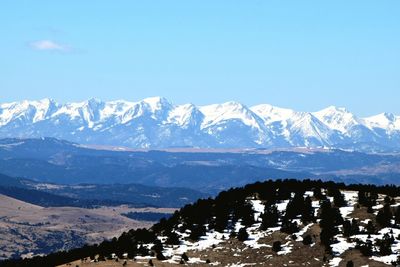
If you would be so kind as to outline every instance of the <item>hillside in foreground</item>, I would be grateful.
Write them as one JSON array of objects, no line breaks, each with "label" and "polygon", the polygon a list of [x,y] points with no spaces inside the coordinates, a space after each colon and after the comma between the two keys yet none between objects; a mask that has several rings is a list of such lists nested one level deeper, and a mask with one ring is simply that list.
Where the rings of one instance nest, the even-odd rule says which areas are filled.
[{"label": "hillside in foreground", "polygon": [[213,265],[226,266],[385,266],[398,264],[398,257],[400,250],[400,188],[392,186],[378,187],[370,185],[346,185],[329,182],[313,181],[280,180],[253,184],[220,193],[215,199],[200,200],[193,204],[185,206],[168,219],[163,219],[149,229],[130,230],[119,237],[94,246],[88,246],[66,252],[61,252],[31,259],[3,262],[0,266],[56,266],[60,265],[87,266],[170,266],[177,264],[185,264],[199,266]]}]

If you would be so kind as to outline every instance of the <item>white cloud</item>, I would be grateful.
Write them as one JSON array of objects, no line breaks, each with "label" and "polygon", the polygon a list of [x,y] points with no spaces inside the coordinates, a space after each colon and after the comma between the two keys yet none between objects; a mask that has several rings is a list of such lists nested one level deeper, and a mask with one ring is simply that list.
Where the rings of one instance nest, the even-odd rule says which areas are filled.
[{"label": "white cloud", "polygon": [[70,50],[70,47],[67,45],[55,42],[56,41],[48,40],[37,40],[39,41],[32,42],[30,43],[30,47],[36,50],[49,51],[57,51],[66,52]]}]

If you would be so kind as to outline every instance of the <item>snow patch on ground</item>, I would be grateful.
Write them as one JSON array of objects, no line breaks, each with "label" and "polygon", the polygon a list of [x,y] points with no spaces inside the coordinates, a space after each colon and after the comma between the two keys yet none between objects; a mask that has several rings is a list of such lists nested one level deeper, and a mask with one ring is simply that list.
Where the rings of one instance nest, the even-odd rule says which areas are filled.
[{"label": "snow patch on ground", "polygon": [[303,241],[303,236],[311,227],[312,226],[315,224],[311,223],[307,225],[302,228],[299,232],[293,234],[296,236],[296,241],[300,241],[299,242]]},{"label": "snow patch on ground", "polygon": [[293,246],[293,245],[289,240],[288,242],[282,245],[281,247],[281,251],[277,252],[278,255],[286,255],[292,252]]},{"label": "snow patch on ground", "polygon": [[354,191],[344,191],[342,192],[347,203],[347,206],[345,207],[341,207],[340,210],[341,214],[343,218],[349,218],[349,216],[354,210],[354,205],[356,205],[358,200],[358,192]]},{"label": "snow patch on ground", "polygon": [[289,200],[285,200],[280,203],[277,203],[276,206],[279,212],[285,212],[288,204],[289,202]]},{"label": "snow patch on ground", "polygon": [[[175,263],[179,263],[182,253],[192,250],[203,250],[212,248],[216,250],[223,248],[219,244],[226,241],[231,234],[230,230],[225,230],[223,233],[212,230],[209,231],[196,242],[192,242],[184,239],[189,236],[190,232],[178,233],[182,238],[181,244],[177,246],[165,246],[164,255],[169,258],[166,262]],[[400,234],[400,229],[390,228],[384,228],[374,235],[362,234],[355,235],[348,238],[341,234],[335,235],[335,242],[331,246],[334,258],[329,261],[329,266],[339,266],[343,260],[340,256],[347,251],[356,247],[356,239],[366,242],[368,238],[374,243],[376,239],[382,239],[383,235],[387,233],[396,237]],[[271,244],[266,244],[259,241],[273,233],[280,230],[280,222],[276,228],[275,226],[264,231],[260,230],[261,222],[261,215],[264,211],[265,207],[263,200],[248,200],[253,206],[255,223],[251,226],[246,228],[249,238],[243,242],[247,249],[258,249],[264,247],[272,248]],[[358,192],[354,191],[342,191],[348,206],[339,208],[344,219],[351,219],[350,214],[354,211],[354,207],[357,203],[358,196]],[[392,246],[393,254],[388,256],[374,256],[369,259],[389,264],[396,260],[400,252],[400,241],[395,240]],[[313,222],[304,226],[300,219],[294,219],[301,228],[298,232],[293,234],[297,242],[303,241],[303,237],[308,230],[315,224]],[[291,253],[294,248],[294,242],[287,237],[286,243],[281,245],[281,251],[277,252],[277,255],[283,256]],[[278,211],[284,214],[289,201],[288,199],[276,204]],[[233,231],[238,232],[241,228],[245,227],[240,220],[234,224]],[[315,200],[311,203],[317,214],[321,202]],[[205,263],[200,258],[191,258],[189,263]],[[239,262],[229,266],[250,266],[254,263],[243,263]],[[307,192],[303,195],[312,197],[312,192]],[[233,255],[239,257],[241,251],[239,250]],[[384,205],[376,205],[374,209],[382,208]],[[369,219],[360,221],[363,224],[367,224]],[[266,255],[266,258],[274,256]],[[374,248],[375,253],[377,248]],[[342,226],[337,227],[342,228]]]},{"label": "snow patch on ground", "polygon": [[339,266],[339,265],[342,260],[342,258],[338,257],[337,257],[333,258],[333,259],[329,261],[329,266],[330,266],[334,267]]},{"label": "snow patch on ground", "polygon": [[258,221],[259,218],[262,212],[263,214],[265,207],[265,205],[261,203],[263,202],[260,200],[251,200],[252,206],[253,204],[253,209],[255,212],[254,217],[255,221]]},{"label": "snow patch on ground", "polygon": [[350,249],[355,247],[355,242],[348,242],[346,238],[340,236],[336,236],[336,238],[338,242],[331,245],[333,253],[336,255],[340,255],[346,251]]}]

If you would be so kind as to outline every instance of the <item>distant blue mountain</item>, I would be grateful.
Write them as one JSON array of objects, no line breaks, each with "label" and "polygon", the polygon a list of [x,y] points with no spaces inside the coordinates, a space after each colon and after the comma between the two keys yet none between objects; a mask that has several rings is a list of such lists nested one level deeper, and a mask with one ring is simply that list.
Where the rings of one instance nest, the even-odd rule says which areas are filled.
[{"label": "distant blue mountain", "polygon": [[[388,154],[372,154],[339,150],[317,149],[304,149],[266,150],[262,149],[210,150],[185,148],[170,150],[143,150],[137,151],[91,148],[53,138],[23,139],[0,139],[0,172],[10,176],[28,178],[45,184],[41,188],[47,188],[46,183],[71,184],[62,191],[72,196],[75,190],[73,186],[79,184],[89,184],[85,189],[86,194],[91,195],[95,193],[107,194],[108,187],[101,185],[114,185],[113,191],[124,190],[138,196],[145,192],[146,198],[153,198],[156,204],[158,191],[166,194],[167,190],[162,190],[162,187],[175,187],[175,191],[170,189],[171,194],[182,197],[182,203],[199,195],[198,190],[209,195],[228,188],[268,179],[295,178],[299,179],[308,178],[350,182],[355,183],[359,182],[381,184],[400,183],[400,155],[394,153]],[[90,187],[96,184],[96,189],[90,194]],[[193,192],[178,189],[191,188]],[[48,192],[58,192],[55,187]],[[137,187],[144,184],[150,188]],[[132,187],[125,186],[132,183]]]}]

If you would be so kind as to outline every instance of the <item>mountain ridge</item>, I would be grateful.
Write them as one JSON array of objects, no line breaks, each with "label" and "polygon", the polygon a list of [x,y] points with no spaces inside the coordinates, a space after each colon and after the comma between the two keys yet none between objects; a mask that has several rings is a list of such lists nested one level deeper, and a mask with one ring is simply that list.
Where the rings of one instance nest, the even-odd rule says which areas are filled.
[{"label": "mountain ridge", "polygon": [[314,112],[303,112],[262,104],[250,107],[234,101],[218,104],[199,106],[192,104],[175,105],[163,97],[151,97],[133,103],[125,100],[103,101],[93,98],[86,101],[61,104],[48,98],[37,101],[23,101],[0,104],[0,138],[15,137],[27,138],[44,137],[54,137],[84,144],[124,146],[135,148],[158,148],[181,147],[218,148],[276,148],[299,147],[317,148],[322,147],[374,152],[391,151],[400,151],[400,117],[390,113],[384,113],[364,118],[358,117],[346,109],[333,106]]},{"label": "mountain ridge", "polygon": [[183,207],[168,218],[164,218],[148,229],[133,229],[123,233],[118,237],[104,241],[99,244],[66,251],[60,251],[48,255],[22,259],[16,258],[0,262],[0,266],[12,267],[17,266],[105,266],[174,266],[178,265],[199,266],[219,265],[224,266],[336,266],[397,266],[400,262],[399,254],[400,234],[399,222],[400,218],[399,196],[400,188],[395,186],[382,186],[325,182],[318,180],[302,180],[283,180],[259,182],[221,192],[214,198],[202,199]]}]

